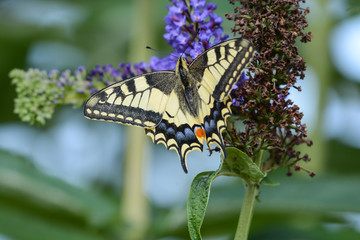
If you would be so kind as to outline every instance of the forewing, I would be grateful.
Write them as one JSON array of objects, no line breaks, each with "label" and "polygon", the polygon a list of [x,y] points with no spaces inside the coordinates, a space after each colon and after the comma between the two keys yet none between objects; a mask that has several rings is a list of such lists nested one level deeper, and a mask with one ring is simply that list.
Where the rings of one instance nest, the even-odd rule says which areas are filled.
[{"label": "forewing", "polygon": [[164,112],[176,83],[175,73],[171,71],[163,71],[161,72],[150,73],[115,83],[99,91],[90,97],[85,104],[84,111],[85,117],[91,119],[115,122],[149,128],[154,127],[160,123]]},{"label": "forewing", "polygon": [[223,101],[230,93],[234,85],[239,79],[242,72],[251,60],[254,54],[254,47],[251,42],[245,39],[232,39],[227,41],[217,44],[201,54],[190,64],[189,68],[191,73],[200,84],[199,88],[199,92],[207,92],[218,101]]}]

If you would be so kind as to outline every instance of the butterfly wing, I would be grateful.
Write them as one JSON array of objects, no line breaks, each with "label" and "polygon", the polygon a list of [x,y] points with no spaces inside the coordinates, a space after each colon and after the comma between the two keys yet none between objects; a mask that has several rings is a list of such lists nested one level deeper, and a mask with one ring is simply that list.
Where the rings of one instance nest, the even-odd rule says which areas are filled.
[{"label": "butterfly wing", "polygon": [[146,134],[150,136],[155,144],[162,143],[170,150],[173,149],[178,153],[185,172],[187,172],[185,159],[188,153],[195,149],[202,151],[203,145],[193,131],[199,124],[196,125],[196,120],[187,110],[184,103],[185,100],[179,84],[176,79],[175,73],[171,71],[163,71],[146,74],[115,83],[99,91],[89,98],[85,104],[84,111],[85,117],[95,120],[100,120],[144,127]]},{"label": "butterfly wing", "polygon": [[215,142],[222,150],[225,157],[227,156],[225,147],[221,133],[226,128],[226,119],[231,113],[231,98],[229,95],[234,85],[238,81],[243,70],[250,61],[254,54],[254,47],[250,41],[243,39],[233,39],[218,44],[212,47],[197,57],[189,66],[189,71],[199,84],[198,91],[200,97],[202,101],[201,108],[203,113],[204,119],[203,127],[205,131],[206,141],[209,146]]},{"label": "butterfly wing", "polygon": [[84,111],[84,116],[90,119],[115,122],[149,128],[154,127],[160,123],[165,109],[168,108],[169,100],[171,94],[176,84],[176,77],[174,71],[162,71],[160,72],[150,73],[115,83],[99,91],[90,97],[85,104]]},{"label": "butterfly wing", "polygon": [[217,44],[201,54],[189,65],[190,73],[199,81],[200,85],[199,92],[205,96],[209,93],[216,101],[223,101],[230,93],[234,85],[239,79],[242,72],[251,60],[254,54],[254,48],[251,42],[245,39],[238,39],[233,39]]}]

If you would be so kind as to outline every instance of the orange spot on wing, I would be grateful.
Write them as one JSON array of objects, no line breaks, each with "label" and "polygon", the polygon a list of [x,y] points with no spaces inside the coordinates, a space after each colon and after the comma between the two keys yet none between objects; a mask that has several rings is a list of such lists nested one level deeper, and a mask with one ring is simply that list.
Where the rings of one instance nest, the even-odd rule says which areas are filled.
[{"label": "orange spot on wing", "polygon": [[199,128],[195,130],[195,135],[200,138],[204,138],[205,139],[206,138],[206,134],[204,129],[200,128]]}]

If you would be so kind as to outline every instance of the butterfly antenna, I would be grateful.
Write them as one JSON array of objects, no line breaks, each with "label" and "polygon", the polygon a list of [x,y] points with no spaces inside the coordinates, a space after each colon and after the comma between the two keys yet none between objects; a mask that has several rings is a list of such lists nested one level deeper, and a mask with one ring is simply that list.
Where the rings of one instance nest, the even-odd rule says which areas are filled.
[{"label": "butterfly antenna", "polygon": [[149,46],[146,46],[146,50],[147,49],[157,52],[157,53],[166,54],[165,52],[157,49],[155,49]]},{"label": "butterfly antenna", "polygon": [[[168,52],[159,50],[157,49],[155,49],[149,46],[145,46],[147,47],[145,48],[156,52],[160,55],[168,55]],[[169,54],[177,58],[178,56],[172,52]]]}]

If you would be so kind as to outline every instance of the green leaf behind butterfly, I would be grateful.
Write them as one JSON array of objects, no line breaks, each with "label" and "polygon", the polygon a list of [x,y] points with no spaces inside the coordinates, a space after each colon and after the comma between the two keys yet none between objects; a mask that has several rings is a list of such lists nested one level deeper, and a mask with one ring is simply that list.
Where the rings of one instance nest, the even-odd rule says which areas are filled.
[{"label": "green leaf behind butterfly", "polygon": [[207,172],[203,172],[198,174],[193,180],[188,198],[187,204],[188,226],[190,236],[192,240],[196,240],[201,239],[200,229],[203,222],[204,217],[208,202],[210,191],[210,187],[212,182],[218,174],[218,171],[211,171]]},{"label": "green leaf behind butterfly", "polygon": [[223,164],[219,173],[221,175],[236,176],[240,177],[246,181],[257,181],[267,176],[259,168],[254,162],[247,154],[236,148],[232,147],[226,148],[228,154],[227,158],[223,160]]}]

